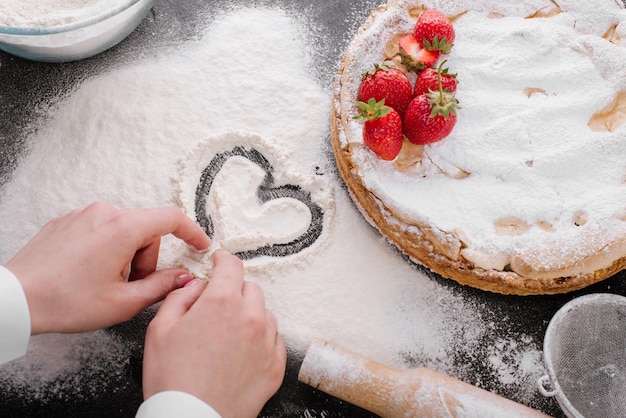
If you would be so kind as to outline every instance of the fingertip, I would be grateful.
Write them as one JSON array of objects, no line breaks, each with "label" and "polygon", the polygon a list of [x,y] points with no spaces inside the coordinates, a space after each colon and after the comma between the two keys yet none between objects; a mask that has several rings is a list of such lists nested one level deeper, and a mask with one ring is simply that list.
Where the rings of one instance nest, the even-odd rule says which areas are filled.
[{"label": "fingertip", "polygon": [[214,260],[232,255],[228,251],[223,249],[220,247],[219,247],[213,252],[212,256]]},{"label": "fingertip", "polygon": [[174,291],[183,287],[195,279],[193,275],[185,269],[179,268],[165,268],[167,269],[158,270],[138,280],[130,281],[126,284],[127,289],[134,289],[133,293],[144,307],[149,306],[164,299]]},{"label": "fingertip", "polygon": [[219,289],[228,289],[233,290],[237,289],[241,293],[243,292],[244,274],[244,266],[242,260],[226,251],[220,250],[213,253],[213,262],[214,266],[211,278],[211,285],[214,290]]},{"label": "fingertip", "polygon": [[[127,221],[135,226],[138,223],[149,236],[172,234],[197,250],[202,251],[210,247],[211,240],[206,231],[179,207],[164,207],[152,209],[141,209],[132,211],[128,217]],[[135,228],[136,231],[142,228]]]},{"label": "fingertip", "polygon": [[177,290],[177,292],[181,292],[185,294],[191,301],[192,299],[192,304],[201,296],[207,286],[208,282],[206,280],[195,278],[185,284],[181,289]]},{"label": "fingertip", "polygon": [[185,241],[197,251],[200,252],[206,252],[210,249],[211,243],[211,239],[203,227],[201,226],[190,217],[182,211],[180,213],[186,218],[183,224],[188,224],[189,231],[187,232],[191,236],[186,237],[181,233],[174,233]]},{"label": "fingertip", "polygon": [[183,287],[187,285],[194,280],[194,278],[188,271],[177,276],[175,280],[176,284],[176,287],[179,288]]},{"label": "fingertip", "polygon": [[195,250],[199,252],[204,253],[208,252],[211,246],[212,241],[211,240],[204,230],[202,230],[203,233],[195,244],[196,245],[192,245],[195,249]]},{"label": "fingertip", "polygon": [[213,261],[216,266],[220,264],[232,263],[238,266],[243,266],[243,262],[240,258],[224,249],[218,248],[213,254]]},{"label": "fingertip", "polygon": [[207,282],[204,280],[192,277],[191,280],[187,281],[184,285],[183,287],[191,287],[203,285],[206,285]]}]

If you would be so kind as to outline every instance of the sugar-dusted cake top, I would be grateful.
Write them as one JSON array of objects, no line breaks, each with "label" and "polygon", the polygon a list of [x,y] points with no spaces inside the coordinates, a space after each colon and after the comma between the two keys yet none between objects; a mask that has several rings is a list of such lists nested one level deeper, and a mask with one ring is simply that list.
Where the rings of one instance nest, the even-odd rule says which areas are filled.
[{"label": "sugar-dusted cake top", "polygon": [[[344,145],[350,143],[351,157],[365,186],[381,200],[402,223],[434,226],[439,232],[457,241],[449,256],[459,255],[482,268],[500,270],[509,268],[523,275],[570,275],[593,270],[626,254],[626,47],[626,11],[623,5],[613,0],[574,1],[545,1],[495,2],[469,1],[393,1],[375,11],[377,17],[362,27],[348,49],[341,79],[340,107],[346,131],[340,139]],[[361,125],[348,117],[356,112],[355,98],[361,73],[373,64],[391,56],[398,35],[412,31],[416,7],[437,8],[452,18],[456,32],[455,45],[448,57],[451,72],[458,73],[457,97],[462,107],[454,131],[445,140],[425,146],[405,144],[399,157],[393,162],[382,161],[361,145]]]}]

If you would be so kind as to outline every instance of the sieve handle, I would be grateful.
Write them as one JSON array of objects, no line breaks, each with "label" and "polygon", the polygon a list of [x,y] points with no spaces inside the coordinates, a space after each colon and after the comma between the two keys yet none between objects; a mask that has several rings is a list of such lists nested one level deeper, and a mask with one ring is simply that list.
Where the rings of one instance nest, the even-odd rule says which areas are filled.
[{"label": "sieve handle", "polygon": [[548,397],[553,397],[556,395],[556,391],[552,388],[551,390],[545,389],[547,385],[551,387],[552,387],[551,380],[550,382],[550,378],[548,375],[544,375],[538,379],[538,386],[539,390],[543,396]]}]

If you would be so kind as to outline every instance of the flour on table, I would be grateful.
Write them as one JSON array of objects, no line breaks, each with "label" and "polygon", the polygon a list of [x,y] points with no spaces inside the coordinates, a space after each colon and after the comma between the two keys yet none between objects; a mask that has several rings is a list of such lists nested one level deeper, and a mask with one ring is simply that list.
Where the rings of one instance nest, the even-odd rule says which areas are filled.
[{"label": "flour on table", "polygon": [[174,179],[176,186],[177,202],[189,216],[197,220],[212,239],[211,250],[206,254],[199,257],[184,252],[180,259],[180,264],[201,277],[210,276],[212,250],[217,248],[228,251],[247,261],[246,268],[280,268],[305,257],[313,257],[322,245],[328,241],[334,212],[334,190],[329,178],[318,171],[320,167],[285,153],[282,145],[275,138],[265,139],[256,134],[243,132],[229,132],[220,136],[202,140],[179,164],[179,171]]},{"label": "flour on table", "polygon": [[[471,376],[454,357],[488,356],[481,342],[493,331],[474,301],[432,279],[400,255],[360,216],[336,175],[329,144],[330,87],[320,85],[312,73],[316,65],[311,54],[317,46],[306,41],[307,32],[302,15],[248,5],[217,17],[198,40],[163,52],[158,58],[126,64],[85,80],[57,104],[28,139],[29,150],[0,193],[0,262],[4,263],[50,219],[100,199],[122,208],[181,205],[189,212],[206,158],[240,145],[260,151],[274,168],[274,186],[297,184],[324,213],[321,234],[313,244],[285,257],[258,256],[245,260],[247,279],[258,283],[265,293],[267,305],[277,317],[281,334],[292,350],[303,352],[314,338],[324,339],[378,361],[397,367],[422,366],[471,381]],[[207,209],[215,224],[216,242],[235,251],[253,250],[251,229],[269,245],[295,239],[310,221],[304,204],[287,199],[270,204],[284,204],[295,229],[273,226],[276,206],[263,213],[264,205],[252,204],[252,214],[241,211],[240,205],[256,197],[250,195],[263,174],[257,165],[235,157],[216,175],[217,187],[209,192]],[[200,269],[208,269],[202,254],[190,256],[184,245],[171,237],[164,237],[158,267],[177,265],[185,258],[197,262]],[[232,39],[247,47],[247,65],[224,70],[224,57],[232,56]],[[26,372],[19,381],[37,385],[37,373]],[[98,362],[108,355],[106,350],[92,350],[90,360]],[[18,377],[13,364],[4,365],[2,375]],[[270,216],[269,224],[253,225],[254,216]],[[44,341],[32,340],[33,349],[45,350]],[[229,184],[232,173],[249,177]],[[77,395],[69,388],[58,397]],[[76,392],[87,382],[76,382]],[[542,376],[539,367],[531,373]],[[231,189],[243,195],[231,196]],[[533,401],[532,395],[519,401]]]},{"label": "flour on table", "polygon": [[43,334],[32,337],[26,355],[2,367],[0,374],[0,384],[5,391],[11,390],[15,396],[30,399],[42,405],[53,402],[60,394],[76,392],[88,395],[102,390],[102,386],[98,381],[104,379],[123,380],[131,350],[126,343],[116,336],[101,330],[93,332],[67,335],[59,334]]}]

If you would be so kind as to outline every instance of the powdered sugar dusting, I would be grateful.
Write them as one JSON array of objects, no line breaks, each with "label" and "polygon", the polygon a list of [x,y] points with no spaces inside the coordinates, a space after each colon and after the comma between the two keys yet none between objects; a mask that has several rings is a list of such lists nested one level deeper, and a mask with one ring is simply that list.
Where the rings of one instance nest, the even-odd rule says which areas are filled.
[{"label": "powdered sugar dusting", "polygon": [[[30,150],[3,189],[0,201],[0,235],[6,238],[0,250],[0,258],[4,263],[49,219],[100,198],[120,207],[139,207],[177,204],[189,211],[199,172],[206,161],[193,151],[213,153],[226,149],[226,142],[235,132],[239,142],[258,147],[275,166],[278,181],[299,184],[325,212],[322,238],[307,250],[289,257],[259,257],[245,261],[247,278],[262,285],[268,306],[278,318],[280,330],[291,349],[302,353],[314,338],[324,339],[396,367],[425,366],[472,381],[463,360],[453,356],[459,352],[466,356],[485,354],[482,342],[494,333],[493,318],[484,318],[475,302],[438,282],[405,259],[365,222],[343,189],[328,153],[330,91],[320,86],[311,70],[314,66],[308,51],[316,47],[303,39],[302,16],[293,17],[281,10],[247,7],[219,16],[199,40],[165,52],[155,59],[132,63],[85,80],[53,109],[29,139]],[[119,346],[98,343],[103,334],[86,335],[80,341],[71,336],[57,336],[62,343],[51,344],[46,339],[33,339],[31,348],[51,358],[42,366],[48,378],[42,381],[42,390],[51,391],[69,360],[64,350],[75,343],[101,361],[119,361]],[[209,210],[222,230],[218,241],[233,250],[248,249],[252,238],[246,235],[253,223],[244,211],[233,216],[215,200]],[[229,196],[229,190],[250,191],[239,182],[229,183],[228,173],[242,173],[255,179],[257,169],[240,159],[220,173],[220,192],[229,209],[249,200],[251,196]],[[203,254],[193,254],[171,238],[163,239],[160,267],[186,262],[206,273],[208,268]],[[33,387],[38,380],[37,361],[27,356],[22,363],[3,366],[6,385]],[[225,72],[223,59],[232,53],[232,38],[248,45],[247,65]],[[253,231],[276,242],[295,231],[258,224]],[[297,202],[289,202],[287,222],[295,221],[297,234],[307,214]],[[78,374],[76,386],[64,389],[62,397],[75,395],[89,375]],[[520,354],[537,351],[535,346],[517,345]],[[519,401],[532,402],[535,394],[515,394]],[[515,364],[503,363],[509,375],[515,373]],[[541,366],[535,363],[536,370],[524,372],[542,374]],[[215,104],[220,103],[220,115],[215,115]],[[495,351],[493,365],[500,354]]]},{"label": "powdered sugar dusting", "polygon": [[334,391],[336,384],[347,385],[347,386],[358,385],[371,378],[368,374],[366,368],[366,360],[358,355],[352,355],[320,342],[314,342],[309,348],[302,364],[300,371],[302,377],[306,376],[308,379],[303,379],[306,383],[317,386],[322,379],[326,390]]},{"label": "powdered sugar dusting", "polygon": [[[438,8],[453,17],[457,38],[448,60],[450,71],[459,75],[457,96],[462,106],[455,129],[445,140],[425,147],[422,163],[401,171],[394,163],[381,161],[364,147],[352,147],[352,158],[365,185],[401,218],[432,225],[461,240],[464,257],[479,266],[503,270],[517,257],[545,269],[563,268],[601,251],[608,244],[626,241],[626,222],[622,219],[626,197],[624,158],[626,154],[626,124],[609,132],[597,130],[588,125],[593,115],[613,102],[618,92],[626,90],[626,79],[619,69],[626,60],[626,48],[603,38],[611,28],[626,26],[626,9],[614,1],[598,0],[584,5],[573,1],[532,1],[503,3],[479,1],[459,2],[426,1],[424,6]],[[361,73],[375,62],[382,61],[385,44],[393,35],[410,32],[414,21],[407,12],[415,1],[393,1],[369,26],[364,28],[348,50],[349,59],[342,77],[342,109],[345,115],[356,114],[355,99]],[[360,141],[361,124],[347,119],[343,143]],[[601,266],[589,264],[584,272],[609,265],[615,258],[607,257]],[[506,222],[515,225],[507,230],[497,226]],[[591,240],[592,236],[603,237],[600,241]],[[540,10],[545,16],[533,18]],[[578,222],[582,213],[585,224]]]}]

